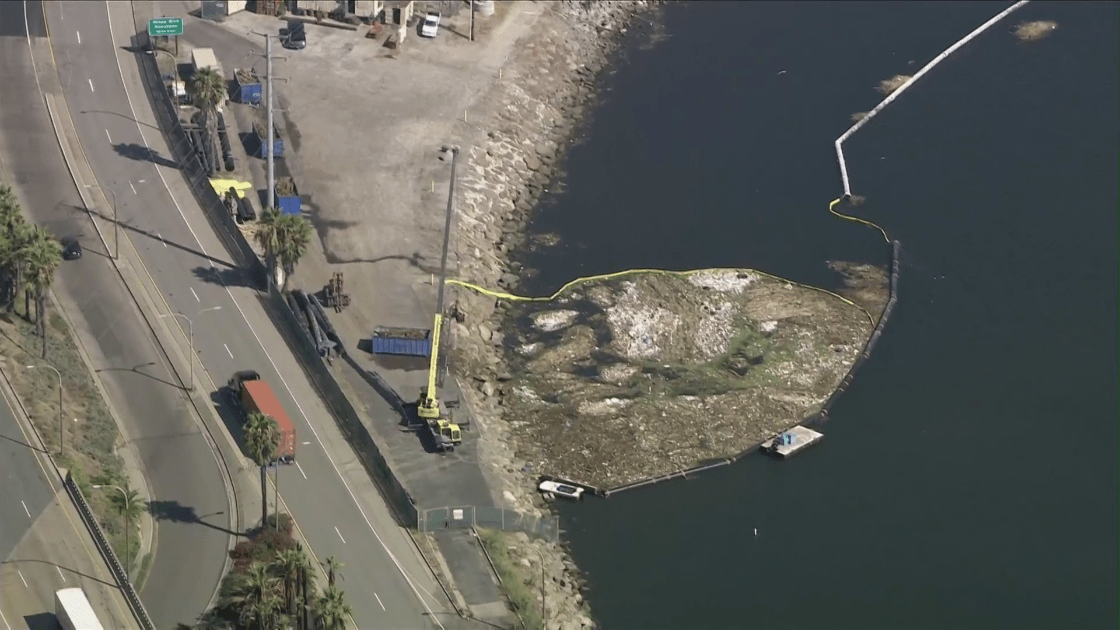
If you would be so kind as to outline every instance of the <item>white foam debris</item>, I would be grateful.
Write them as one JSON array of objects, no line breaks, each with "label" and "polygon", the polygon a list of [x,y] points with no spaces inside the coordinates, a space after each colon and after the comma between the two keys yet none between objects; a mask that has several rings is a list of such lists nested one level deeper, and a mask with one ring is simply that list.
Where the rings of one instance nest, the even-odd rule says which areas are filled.
[{"label": "white foam debris", "polygon": [[766,333],[770,333],[774,332],[777,328],[778,322],[771,320],[761,322],[760,326],[760,330]]},{"label": "white foam debris", "polygon": [[607,310],[608,321],[614,334],[615,341],[618,345],[622,354],[630,359],[655,357],[662,352],[661,342],[671,343],[673,334],[679,323],[679,318],[670,310],[643,304],[634,283],[626,282],[615,306]]},{"label": "white foam debris", "polygon": [[571,324],[579,314],[576,310],[556,310],[534,313],[532,316],[534,326],[543,331],[548,332],[554,331],[567,326]]},{"label": "white foam debris", "polygon": [[688,281],[695,286],[718,291],[740,293],[748,286],[760,280],[758,275],[750,272],[726,269],[713,269],[700,271],[688,276]]},{"label": "white foam debris", "polygon": [[621,399],[612,397],[597,401],[584,401],[579,404],[577,411],[580,415],[608,415],[625,408],[629,406],[633,401],[626,399]]},{"label": "white foam debris", "polygon": [[704,309],[704,317],[697,325],[694,342],[704,359],[709,359],[727,351],[734,334],[734,321],[737,310],[735,306],[728,301],[718,305],[707,305]]}]

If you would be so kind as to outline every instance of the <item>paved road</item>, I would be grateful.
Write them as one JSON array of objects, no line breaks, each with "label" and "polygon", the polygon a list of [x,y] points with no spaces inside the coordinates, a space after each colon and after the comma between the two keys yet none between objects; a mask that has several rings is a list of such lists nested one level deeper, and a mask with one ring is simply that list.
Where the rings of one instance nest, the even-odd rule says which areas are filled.
[{"label": "paved road", "polygon": [[0,397],[0,463],[0,519],[0,558],[7,557],[53,497],[53,492],[43,475],[42,469],[36,460],[32,449],[16,421],[6,398]]},{"label": "paved road", "polygon": [[154,496],[166,516],[158,523],[156,553],[144,590],[146,606],[160,629],[194,620],[210,601],[224,566],[229,518],[225,488],[214,458],[148,329],[138,325],[139,312],[109,263],[87,217],[62,158],[38,85],[51,90],[50,53],[39,4],[27,2],[27,23],[31,31],[30,42],[24,31],[24,2],[4,2],[0,4],[0,23],[5,33],[0,42],[0,145],[4,179],[13,181],[33,219],[59,236],[80,235],[87,249],[84,258],[62,265],[56,278],[56,293],[76,325],[98,343],[87,347],[141,457]]},{"label": "paved road", "polygon": [[[52,39],[68,103],[99,182],[117,195],[119,216],[170,308],[195,319],[194,344],[205,369],[219,384],[237,369],[256,368],[274,387],[281,402],[293,417],[299,435],[298,464],[279,471],[280,496],[319,560],[334,554],[345,562],[343,585],[349,593],[358,627],[418,628],[431,626],[436,616],[426,615],[420,596],[432,609],[442,605],[433,594],[438,592],[368,478],[280,338],[256,303],[253,291],[243,287],[241,277],[185,187],[180,174],[168,162],[170,152],[157,130],[131,55],[123,50],[134,28],[128,3],[61,2],[46,4]],[[208,388],[233,434],[239,430],[215,385],[203,373],[199,388]],[[222,310],[197,314],[215,306]]]}]

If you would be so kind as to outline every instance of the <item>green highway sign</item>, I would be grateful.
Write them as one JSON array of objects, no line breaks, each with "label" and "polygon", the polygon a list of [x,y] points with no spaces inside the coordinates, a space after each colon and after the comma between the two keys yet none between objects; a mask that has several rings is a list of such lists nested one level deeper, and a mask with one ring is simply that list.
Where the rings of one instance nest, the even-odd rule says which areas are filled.
[{"label": "green highway sign", "polygon": [[148,29],[149,36],[177,36],[183,34],[184,26],[184,22],[182,18],[172,18],[162,17],[149,20]]}]

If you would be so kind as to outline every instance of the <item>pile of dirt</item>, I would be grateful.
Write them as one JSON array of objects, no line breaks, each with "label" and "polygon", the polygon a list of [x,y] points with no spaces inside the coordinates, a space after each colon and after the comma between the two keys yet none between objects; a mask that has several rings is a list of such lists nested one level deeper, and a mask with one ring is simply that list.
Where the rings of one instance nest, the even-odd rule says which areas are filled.
[{"label": "pile of dirt", "polygon": [[585,284],[549,304],[529,303],[516,306],[517,332],[509,339],[511,380],[505,406],[522,444],[538,452],[522,454],[539,469],[607,489],[737,454],[816,413],[847,372],[873,328],[866,309],[877,317],[887,299],[887,272],[865,265],[833,264],[844,275],[850,304],[830,294],[749,271],[711,270],[688,275],[642,275]]}]

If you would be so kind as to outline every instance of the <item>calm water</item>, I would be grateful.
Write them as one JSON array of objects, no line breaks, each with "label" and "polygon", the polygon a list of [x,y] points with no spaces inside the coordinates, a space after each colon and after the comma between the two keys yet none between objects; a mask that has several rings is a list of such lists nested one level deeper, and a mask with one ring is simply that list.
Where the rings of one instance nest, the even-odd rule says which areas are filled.
[{"label": "calm water", "polygon": [[[1118,4],[1030,4],[945,62],[855,136],[846,149],[853,190],[869,199],[858,211],[904,242],[900,304],[874,356],[835,409],[821,446],[787,463],[754,458],[699,478],[565,508],[563,517],[577,562],[590,574],[592,608],[605,628],[1114,628],[1117,622],[1118,442],[1118,180],[1120,144]],[[531,290],[548,293],[573,277],[632,268],[755,267],[811,283],[833,284],[825,259],[885,262],[888,250],[873,231],[829,217],[825,206],[842,191],[831,142],[849,126],[849,115],[875,106],[877,82],[896,73],[911,73],[1008,3],[748,3],[680,5],[667,10],[668,39],[651,48],[634,43],[588,133],[590,139],[572,152],[567,191],[543,211],[534,229],[562,233],[566,245],[528,260],[543,271]],[[1045,41],[1021,45],[1008,33],[1012,24],[1034,19],[1056,19],[1061,28]]]}]

